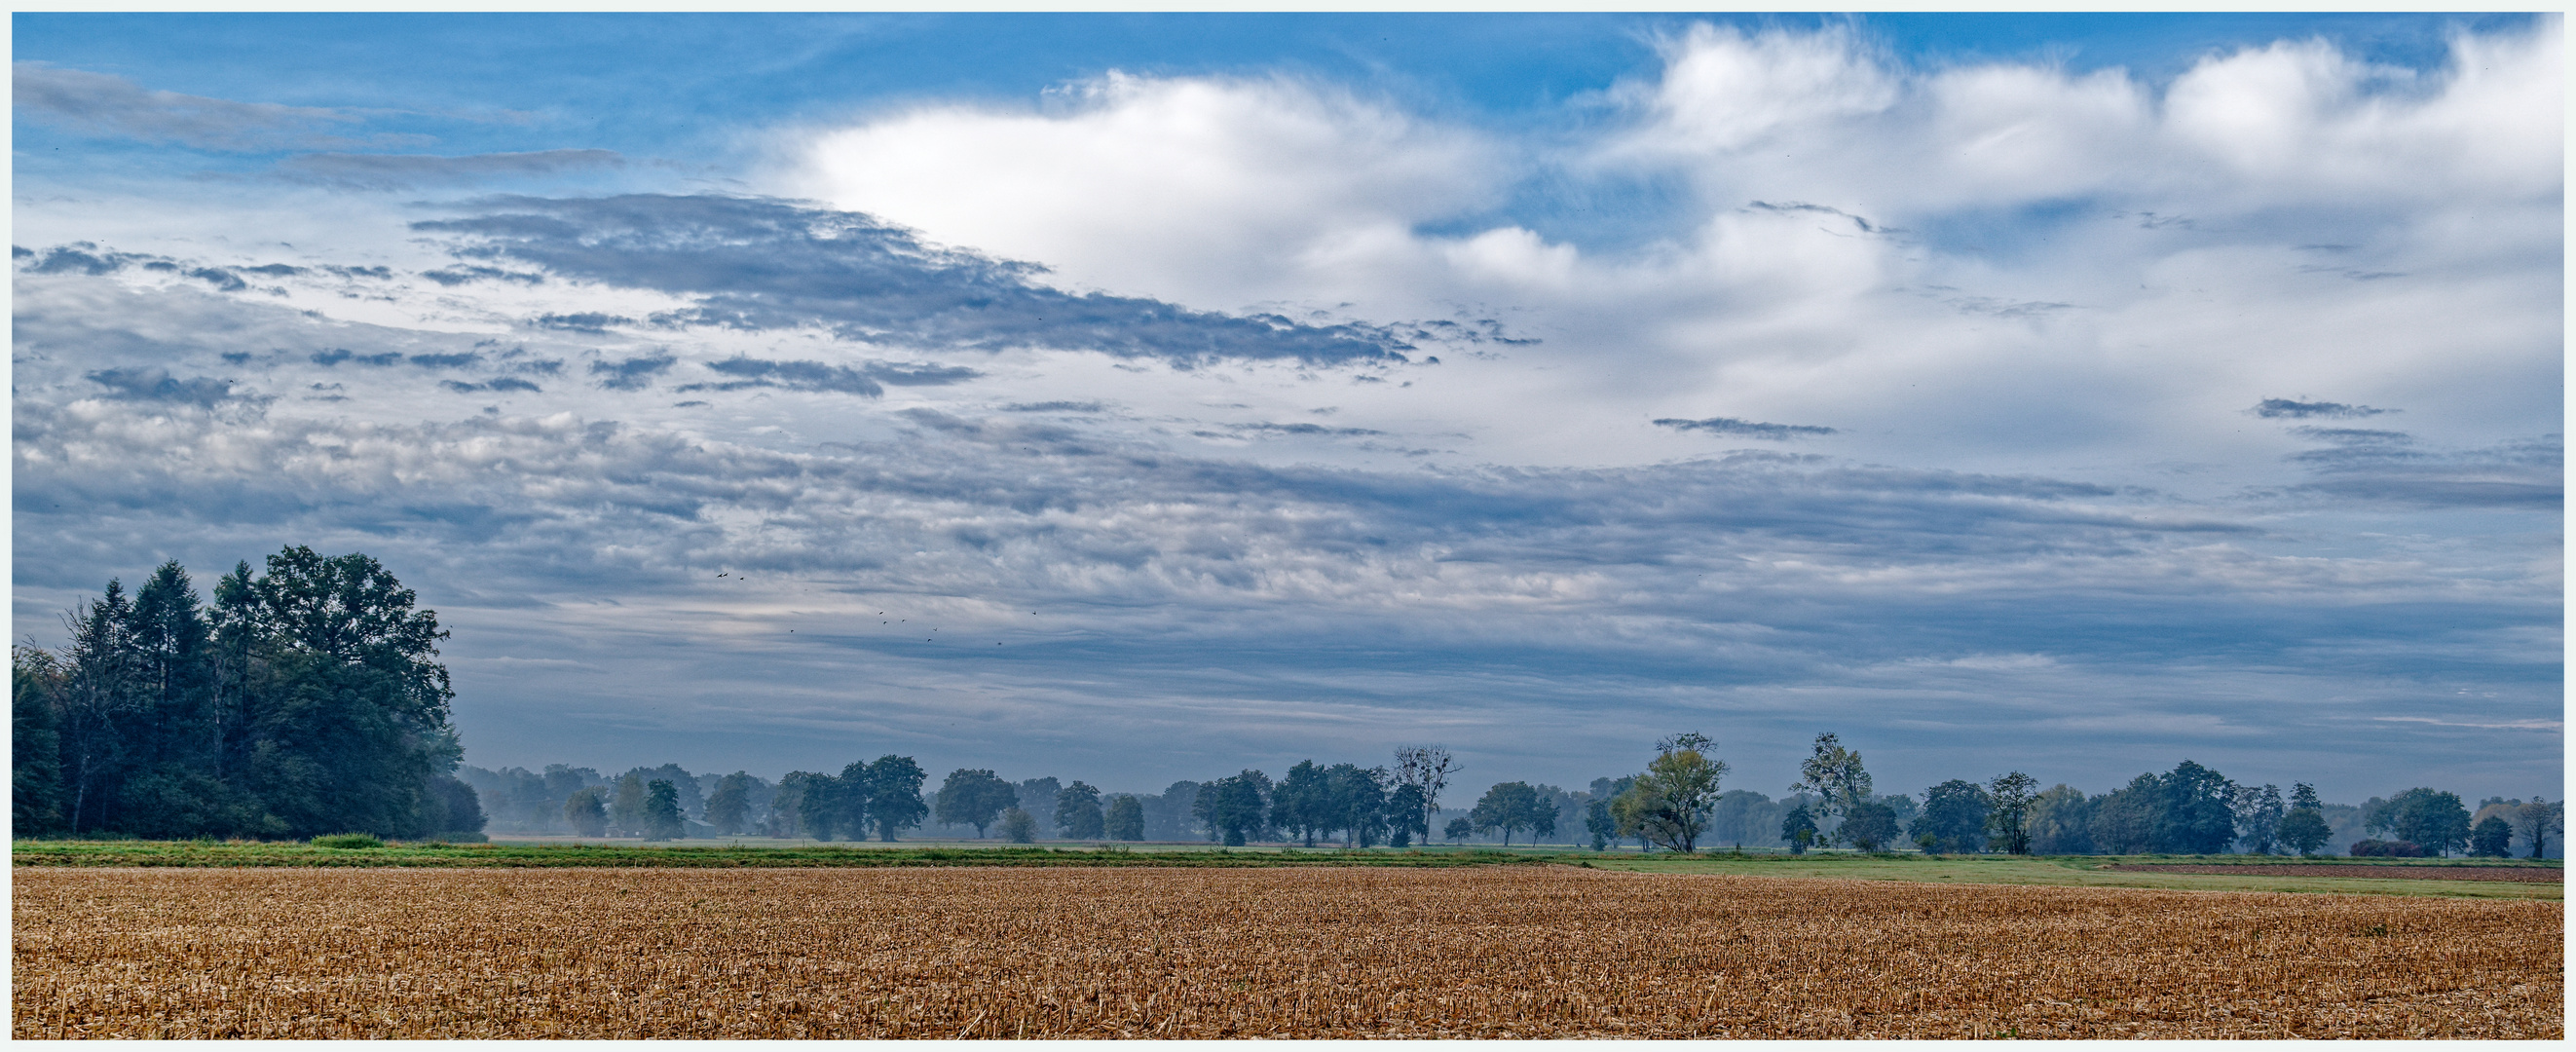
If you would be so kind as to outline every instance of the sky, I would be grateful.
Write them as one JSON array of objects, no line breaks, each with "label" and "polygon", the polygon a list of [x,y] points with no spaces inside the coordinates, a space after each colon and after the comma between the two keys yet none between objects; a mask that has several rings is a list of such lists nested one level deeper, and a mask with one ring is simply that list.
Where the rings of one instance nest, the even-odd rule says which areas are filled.
[{"label": "sky", "polygon": [[1891,793],[2016,770],[2099,793],[2189,757],[2247,784],[2309,782],[2336,800],[2431,784],[2469,797],[2559,795],[2563,765],[2563,26],[2555,16],[595,15],[17,15],[13,16],[13,639],[53,647],[72,603],[178,558],[200,583],[291,544],[376,556],[439,614],[468,764],[786,772],[886,754],[1135,791],[1305,760],[1378,764],[1403,744],[1446,745],[1475,785],[1633,774],[1670,733],[1709,734],[1736,787],[1782,795],[1813,735],[1838,733]]}]

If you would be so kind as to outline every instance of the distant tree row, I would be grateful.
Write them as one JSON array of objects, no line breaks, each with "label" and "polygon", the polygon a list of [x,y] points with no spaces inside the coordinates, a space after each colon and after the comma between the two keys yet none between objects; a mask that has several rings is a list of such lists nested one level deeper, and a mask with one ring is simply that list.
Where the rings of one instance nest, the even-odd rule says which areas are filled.
[{"label": "distant tree row", "polygon": [[351,831],[406,838],[476,835],[485,824],[476,793],[451,775],[462,752],[449,721],[450,683],[435,646],[448,635],[393,576],[365,554],[324,557],[302,546],[269,556],[260,575],[244,562],[218,580],[208,604],[178,562],[164,563],[130,596],[119,580],[66,615],[72,641],[61,650],[13,646],[13,822],[17,836],[293,837]]}]

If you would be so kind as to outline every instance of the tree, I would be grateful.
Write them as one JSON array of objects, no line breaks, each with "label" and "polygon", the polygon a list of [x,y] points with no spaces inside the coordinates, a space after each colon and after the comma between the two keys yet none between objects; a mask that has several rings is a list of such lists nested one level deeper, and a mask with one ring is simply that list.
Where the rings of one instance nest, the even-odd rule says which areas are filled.
[{"label": "tree", "polygon": [[610,820],[617,836],[633,836],[645,834],[648,824],[649,789],[639,775],[629,772],[618,781],[608,809]]},{"label": "tree", "polygon": [[968,825],[976,828],[978,838],[985,837],[987,828],[1004,809],[1017,806],[1017,787],[998,778],[990,769],[957,769],[947,776],[935,798],[934,811],[937,820],[945,826]]},{"label": "tree", "polygon": [[1445,826],[1443,832],[1444,839],[1454,843],[1466,840],[1473,836],[1475,831],[1472,821],[1464,816],[1450,820]]},{"label": "tree", "polygon": [[1348,763],[1334,765],[1325,772],[1327,789],[1327,816],[1324,820],[1325,828],[1343,831],[1346,847],[1362,847],[1373,843],[1385,824],[1386,785],[1389,775],[1384,768],[1364,769]]},{"label": "tree", "polygon": [[1839,831],[1841,837],[1863,852],[1877,852],[1897,840],[1899,829],[1894,809],[1886,803],[1873,800],[1852,805]]},{"label": "tree", "polygon": [[684,830],[676,787],[669,780],[655,779],[648,784],[645,808],[645,840],[663,841],[679,838]]},{"label": "tree", "polygon": [[[1810,757],[1801,764],[1801,778],[1789,788],[1792,794],[1814,794],[1813,815],[1819,823],[1837,817],[1847,817],[1851,807],[1868,799],[1872,790],[1872,783],[1858,752],[1843,747],[1834,733],[1822,733],[1814,740]],[[1816,841],[1819,846],[1831,846],[1833,836],[1820,831]]]},{"label": "tree", "polygon": [[1131,842],[1144,840],[1145,816],[1141,800],[1133,794],[1121,794],[1112,799],[1104,818],[1105,833],[1108,839]]},{"label": "tree", "polygon": [[2160,812],[2156,824],[2156,850],[2163,853],[2222,854],[2235,839],[2236,819],[2233,803],[2236,787],[2217,772],[2186,759],[2170,772],[2158,778]]},{"label": "tree", "polygon": [[2157,826],[2159,821],[2161,790],[2156,774],[2137,775],[2129,784],[2093,801],[2091,836],[2097,848],[2112,854],[2143,854],[2157,850]]},{"label": "tree", "polygon": [[1812,810],[1807,803],[1802,802],[1783,817],[1780,836],[1788,843],[1792,854],[1803,854],[1817,839],[1817,829]]},{"label": "tree", "polygon": [[1535,789],[1526,782],[1506,782],[1491,787],[1470,811],[1469,819],[1478,832],[1502,831],[1504,846],[1509,846],[1513,834],[1519,830],[1532,828],[1536,824],[1539,802]]},{"label": "tree", "polygon": [[58,732],[54,697],[63,679],[62,667],[51,652],[39,648],[13,646],[12,794],[14,835],[22,838],[49,834],[62,828],[61,736]]},{"label": "tree", "polygon": [[1328,831],[1333,810],[1332,789],[1325,769],[1310,760],[1302,760],[1286,773],[1277,785],[1274,799],[1272,823],[1291,835],[1301,837],[1306,847],[1314,847],[1318,835]]},{"label": "tree", "polygon": [[1058,791],[1053,819],[1060,837],[1078,840],[1096,840],[1102,837],[1105,821],[1100,802],[1100,790],[1079,780]]},{"label": "tree", "polygon": [[2032,852],[2046,855],[2087,854],[2094,850],[2091,828],[2093,819],[2092,802],[2082,791],[2061,783],[2034,798],[2026,824]]},{"label": "tree", "polygon": [[706,803],[706,820],[718,835],[737,835],[744,831],[749,819],[749,794],[752,778],[746,771],[738,771],[721,779]]},{"label": "tree", "polygon": [[1595,797],[1587,804],[1585,814],[1585,830],[1592,838],[1592,850],[1597,852],[1607,850],[1610,840],[1619,835],[1617,819],[1612,813],[1609,799]]},{"label": "tree", "polygon": [[1715,743],[1701,734],[1684,733],[1658,743],[1659,754],[1625,792],[1613,800],[1612,809],[1620,835],[1634,835],[1681,853],[1693,853],[1698,837],[1707,826],[1727,765],[1703,755]]},{"label": "tree", "polygon": [[1015,802],[1039,824],[1039,836],[1048,835],[1049,818],[1064,784],[1054,776],[1021,780],[1016,789]]},{"label": "tree", "polygon": [[2471,856],[2503,858],[2509,854],[2513,831],[2510,823],[2495,815],[2489,815],[2473,826],[2470,838],[2470,852]]},{"label": "tree", "polygon": [[870,822],[870,789],[873,779],[869,766],[864,761],[855,761],[846,765],[838,775],[815,786],[826,793],[832,829],[844,832],[849,840],[862,841],[867,838]]},{"label": "tree", "polygon": [[1422,823],[1415,828],[1427,843],[1431,835],[1428,823],[1430,816],[1437,812],[1439,796],[1453,777],[1463,770],[1446,749],[1436,745],[1401,746],[1395,750],[1395,779],[1398,786],[1410,785],[1418,788],[1423,800]]},{"label": "tree", "polygon": [[2457,794],[2422,787],[2404,790],[2364,816],[2365,832],[2393,832],[2399,840],[2412,843],[2442,856],[2467,847],[2470,831],[2469,812]]},{"label": "tree", "polygon": [[1036,822],[1033,816],[1019,807],[1013,806],[1001,811],[1000,820],[1003,833],[1009,842],[1022,844],[1033,843],[1037,832]]},{"label": "tree", "polygon": [[2322,805],[2313,787],[2306,783],[2294,783],[2289,809],[2280,821],[2276,836],[2282,844],[2304,857],[2316,854],[2332,837],[2332,828],[2322,814]]},{"label": "tree", "polygon": [[896,842],[898,833],[918,827],[929,814],[930,808],[921,797],[921,788],[926,779],[926,773],[913,758],[889,754],[869,765],[866,787],[868,813],[881,842]]},{"label": "tree", "polygon": [[1423,786],[1399,782],[1389,794],[1385,815],[1390,844],[1399,848],[1408,846],[1418,833],[1428,841],[1426,807]]},{"label": "tree", "polygon": [[1237,775],[1203,784],[1199,795],[1198,810],[1212,832],[1219,834],[1226,846],[1243,846],[1268,831],[1272,786],[1266,775],[1257,770],[1245,769]]},{"label": "tree", "polygon": [[2230,799],[2238,845],[2248,854],[2271,854],[2280,837],[2280,826],[2286,815],[2286,806],[2277,785],[2268,784],[2258,787],[2237,785]]},{"label": "tree", "polygon": [[2026,855],[2031,853],[2031,838],[2027,820],[2036,796],[2037,780],[2017,770],[1994,778],[1986,786],[1986,794],[1991,807],[1988,818],[1991,829],[2009,854]]},{"label": "tree", "polygon": [[1974,853],[1984,850],[1988,817],[1993,805],[1984,788],[1962,779],[1952,779],[1927,790],[1921,814],[1908,830],[1919,839],[1928,834],[1942,853]]},{"label": "tree", "polygon": [[597,787],[585,787],[573,793],[567,800],[563,809],[564,818],[578,836],[597,837],[606,835],[607,816],[603,806],[600,791]]},{"label": "tree", "polygon": [[2536,859],[2544,858],[2549,836],[2563,831],[2563,802],[2550,802],[2536,796],[2532,801],[2521,806],[2515,815],[2515,827],[2530,846],[2529,858]]}]

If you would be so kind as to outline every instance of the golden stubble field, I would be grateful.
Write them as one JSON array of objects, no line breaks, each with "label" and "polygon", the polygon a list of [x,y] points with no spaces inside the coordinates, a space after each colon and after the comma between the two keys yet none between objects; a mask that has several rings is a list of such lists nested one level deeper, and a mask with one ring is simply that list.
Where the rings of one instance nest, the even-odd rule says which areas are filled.
[{"label": "golden stubble field", "polygon": [[1615,874],[1556,866],[1461,869],[313,870],[14,870],[14,1037],[1232,1037],[1257,1036],[2218,1037],[2558,1038],[2563,1035],[2562,906],[2555,902],[1921,884],[1785,878]]}]

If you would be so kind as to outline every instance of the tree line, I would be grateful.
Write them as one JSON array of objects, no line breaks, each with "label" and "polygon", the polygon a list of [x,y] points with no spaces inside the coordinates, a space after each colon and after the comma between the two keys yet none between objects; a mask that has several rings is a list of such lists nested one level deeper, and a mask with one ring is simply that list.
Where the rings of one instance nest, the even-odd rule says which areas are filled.
[{"label": "tree line", "polygon": [[1641,850],[1697,851],[1704,843],[1880,851],[1903,845],[1936,853],[2316,853],[2332,845],[2363,855],[2541,854],[2561,828],[2562,803],[2488,798],[2472,811],[2458,795],[2421,786],[2356,806],[2323,804],[2310,786],[2242,785],[2190,760],[2098,795],[2008,772],[1981,782],[1952,778],[1914,795],[1877,793],[1860,753],[1820,734],[1784,799],[1721,786],[1730,769],[1704,734],[1672,735],[1637,774],[1595,779],[1585,792],[1523,781],[1495,782],[1468,806],[1444,810],[1441,800],[1462,768],[1438,746],[1403,746],[1383,766],[1299,761],[1275,781],[1257,768],[1146,793],[1116,793],[1051,777],[1008,781],[989,768],[956,768],[933,791],[915,759],[891,754],[831,771],[791,771],[775,783],[749,773],[694,775],[672,763],[608,776],[584,767],[461,769],[437,618],[373,558],[286,547],[256,575],[246,561],[218,580],[209,603],[175,560],[159,567],[130,596],[118,580],[65,615],[71,642],[60,650],[13,646],[13,818],[18,835],[301,838],[342,831],[405,838],[473,838],[486,829],[659,839],[736,835],[893,841],[929,823],[1022,842],[1040,839],[1383,845],[1587,838],[1596,851],[1632,839]]},{"label": "tree line", "polygon": [[449,721],[450,682],[435,645],[448,635],[391,573],[362,553],[326,558],[303,546],[266,557],[264,574],[244,562],[218,580],[208,603],[177,561],[164,563],[130,594],[118,580],[65,615],[71,642],[60,650],[13,646],[13,823],[17,835],[301,838],[337,832],[367,832],[407,838],[472,834],[484,825],[476,793],[451,775],[462,752]]}]

